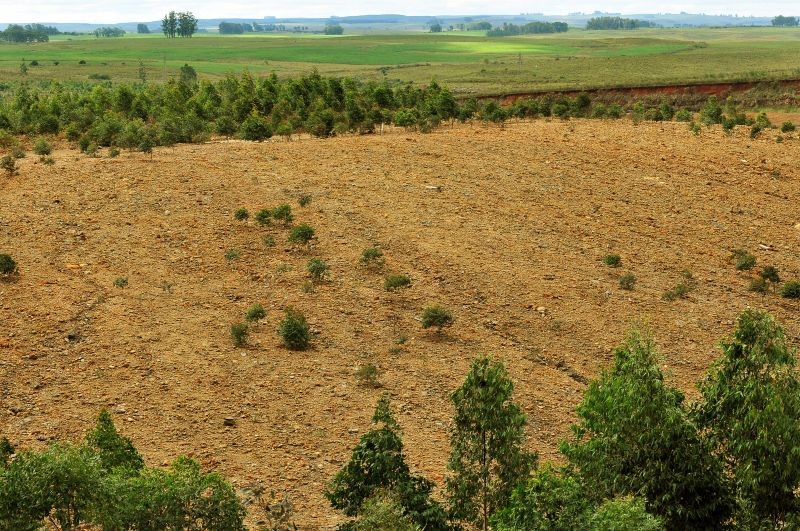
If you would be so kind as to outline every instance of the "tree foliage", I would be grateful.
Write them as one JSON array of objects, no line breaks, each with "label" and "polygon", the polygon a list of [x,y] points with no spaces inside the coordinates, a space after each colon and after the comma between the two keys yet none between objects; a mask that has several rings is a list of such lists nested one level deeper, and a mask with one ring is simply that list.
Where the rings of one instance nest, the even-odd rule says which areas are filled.
[{"label": "tree foliage", "polygon": [[512,401],[513,384],[501,363],[482,357],[474,361],[464,383],[451,396],[455,409],[450,441],[451,450],[448,465],[449,475],[446,480],[446,489],[452,518],[486,529],[491,516],[506,505],[515,486],[526,479],[536,462],[536,455],[524,450],[526,417],[517,404]]},{"label": "tree foliage", "polygon": [[795,351],[788,346],[783,328],[766,312],[748,309],[739,318],[733,334],[722,343],[723,355],[700,385],[702,397],[694,412],[698,423],[709,432],[718,452],[722,455],[727,471],[734,478],[739,505],[738,520],[752,519],[767,525],[777,525],[800,512],[798,493],[800,481],[800,383],[797,377]]},{"label": "tree foliage", "polygon": [[634,330],[614,353],[614,368],[591,384],[577,410],[579,421],[573,428],[574,441],[562,445],[562,451],[580,473],[591,495],[604,499],[628,495],[644,496],[649,512],[663,517],[670,528],[713,529],[724,523],[731,513],[732,497],[720,463],[713,454],[711,445],[701,436],[684,407],[684,396],[680,391],[667,385],[658,364],[655,346],[649,335]]},{"label": "tree foliage", "polygon": [[405,459],[399,426],[392,413],[388,395],[383,395],[379,400],[373,416],[373,428],[363,435],[352,452],[350,460],[334,477],[324,492],[333,507],[352,517],[363,516],[367,500],[387,491],[402,509],[402,515],[421,528],[428,530],[444,530],[449,529],[443,508],[429,497],[434,484],[423,477],[412,475]]}]

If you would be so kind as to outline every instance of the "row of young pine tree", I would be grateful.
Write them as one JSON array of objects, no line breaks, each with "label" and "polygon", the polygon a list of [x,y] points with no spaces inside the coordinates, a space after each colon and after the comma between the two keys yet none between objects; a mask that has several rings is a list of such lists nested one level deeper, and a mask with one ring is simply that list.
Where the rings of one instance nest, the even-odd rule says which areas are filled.
[{"label": "row of young pine tree", "polygon": [[[572,436],[560,446],[564,464],[538,464],[537,455],[526,449],[526,416],[513,399],[513,384],[503,365],[488,358],[475,359],[464,382],[451,396],[455,414],[450,430],[450,453],[442,503],[433,496],[434,483],[412,472],[405,459],[400,427],[392,412],[388,394],[379,398],[371,429],[360,438],[349,461],[328,484],[324,493],[331,505],[350,519],[339,527],[348,531],[492,529],[500,531],[523,530],[793,529],[800,527],[800,390],[794,349],[788,345],[783,328],[767,313],[748,309],[739,317],[735,331],[722,342],[722,355],[699,384],[699,399],[687,404],[682,392],[666,383],[651,335],[633,330],[614,354],[613,367],[591,383],[578,409]],[[0,529],[33,530],[46,523],[63,530],[88,525],[110,530],[212,529],[244,530],[245,506],[229,483],[216,473],[203,473],[195,461],[181,456],[169,469],[148,468],[130,441],[117,432],[107,411],[101,413],[96,426],[81,445],[58,443],[41,452],[25,451],[15,454],[8,440],[0,444]],[[263,529],[282,530],[295,529],[284,506],[276,504]]]}]

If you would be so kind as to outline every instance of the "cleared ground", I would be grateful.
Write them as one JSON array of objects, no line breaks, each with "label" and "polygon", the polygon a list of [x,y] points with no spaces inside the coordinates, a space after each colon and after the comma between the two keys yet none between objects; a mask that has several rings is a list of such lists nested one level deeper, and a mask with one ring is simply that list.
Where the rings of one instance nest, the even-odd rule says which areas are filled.
[{"label": "cleared ground", "polygon": [[[302,527],[327,528],[339,521],[321,492],[367,427],[376,400],[382,391],[392,393],[412,467],[442,485],[448,449],[449,394],[461,383],[473,357],[486,353],[504,361],[516,383],[516,397],[530,417],[530,444],[545,459],[557,458],[557,442],[566,437],[587,381],[609,365],[612,350],[634,322],[652,327],[670,380],[693,396],[694,384],[718,355],[717,344],[747,305],[773,311],[796,343],[800,329],[800,303],[747,291],[752,273],[737,273],[729,257],[733,248],[749,249],[762,265],[776,265],[785,279],[800,277],[800,195],[796,162],[797,138],[776,144],[773,132],[751,141],[742,129],[729,138],[716,129],[692,136],[684,124],[579,121],[511,123],[505,129],[461,126],[422,136],[398,131],[379,136],[260,143],[227,142],[159,149],[153,155],[125,154],[115,159],[86,157],[70,150],[57,150],[52,168],[26,157],[18,177],[0,179],[0,250],[17,258],[21,275],[0,285],[0,432],[23,448],[40,447],[53,439],[81,439],[101,407],[109,408],[151,465],[160,465],[185,452],[229,477],[241,488],[257,480],[278,491],[291,490]],[[234,221],[233,210],[243,206],[254,211],[286,202],[294,205],[297,221],[311,223],[319,237],[310,251],[293,250],[286,242],[287,229]],[[296,353],[281,347],[274,329],[288,304],[303,310],[318,333],[312,351]],[[249,348],[234,348],[228,329],[256,301],[265,305],[268,316],[253,332]],[[417,316],[432,302],[453,310],[456,324],[442,336],[422,331]],[[331,264],[331,278],[307,294],[305,263],[318,256]],[[388,257],[385,272],[370,272],[357,263],[363,248],[380,244]],[[687,298],[667,303],[661,295],[681,281],[684,269],[692,272],[696,285]],[[409,273],[413,286],[396,294],[383,291],[383,273],[391,271]],[[359,386],[354,372],[370,361],[379,367],[382,389]],[[620,290],[617,277],[631,271],[638,279],[634,292]],[[600,263],[606,253],[620,253],[623,266],[615,270]],[[296,206],[301,192],[314,196],[309,207]],[[241,258],[228,262],[224,254],[238,249]],[[117,277],[129,278],[125,289],[112,285]],[[272,236],[278,245],[266,247],[263,236]],[[225,417],[235,417],[236,427],[223,426]]]},{"label": "cleared ground", "polygon": [[[93,78],[108,76],[112,82],[139,80],[140,60],[148,81],[162,81],[178,74],[179,68],[188,62],[204,77],[217,78],[246,68],[255,74],[301,75],[316,67],[324,74],[355,76],[364,79],[427,83],[436,78],[461,94],[491,94],[549,89],[565,89],[800,78],[797,59],[800,48],[800,31],[796,28],[736,28],[646,29],[631,31],[596,31],[572,30],[566,33],[517,37],[488,38],[477,32],[449,32],[438,34],[404,31],[337,36],[282,34],[266,36],[225,36],[200,34],[190,39],[167,39],[160,35],[107,38],[57,36],[51,42],[26,45],[0,44],[0,82],[31,81],[70,81],[91,82]],[[30,66],[25,76],[19,72],[23,58],[28,65],[35,59],[39,66]]]}]

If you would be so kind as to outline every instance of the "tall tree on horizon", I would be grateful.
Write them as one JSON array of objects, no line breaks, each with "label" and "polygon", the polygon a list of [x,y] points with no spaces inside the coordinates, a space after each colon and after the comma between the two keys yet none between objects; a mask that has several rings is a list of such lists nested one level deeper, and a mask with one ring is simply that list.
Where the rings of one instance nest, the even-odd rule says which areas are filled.
[{"label": "tall tree on horizon", "polygon": [[178,19],[177,15],[175,11],[170,11],[162,20],[161,25],[162,31],[166,37],[171,38],[175,38],[178,30]]},{"label": "tall tree on horizon", "polygon": [[191,12],[181,12],[177,14],[178,22],[178,26],[177,31],[179,36],[185,38],[191,38],[193,34],[197,31],[198,25],[198,21]]}]

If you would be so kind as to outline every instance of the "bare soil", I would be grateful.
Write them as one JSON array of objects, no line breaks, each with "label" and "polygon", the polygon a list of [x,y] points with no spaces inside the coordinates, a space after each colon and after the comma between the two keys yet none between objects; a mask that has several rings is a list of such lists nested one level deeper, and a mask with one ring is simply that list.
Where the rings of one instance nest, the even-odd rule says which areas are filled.
[{"label": "bare soil", "polygon": [[[0,178],[0,251],[12,254],[19,264],[20,276],[0,283],[0,432],[23,448],[40,448],[52,439],[81,439],[102,407],[108,408],[151,465],[162,466],[180,454],[190,454],[243,488],[256,480],[279,492],[291,490],[303,528],[328,528],[341,521],[321,493],[365,430],[380,392],[391,392],[412,468],[442,485],[448,449],[449,394],[461,383],[472,359],[485,353],[505,362],[516,384],[515,396],[530,417],[530,445],[545,459],[558,459],[557,443],[566,436],[587,382],[610,364],[613,350],[634,323],[652,328],[670,381],[693,397],[695,384],[719,354],[717,345],[746,306],[766,308],[782,321],[794,342],[800,332],[800,302],[747,291],[755,272],[736,272],[730,256],[734,248],[754,252],[760,265],[776,265],[785,279],[800,277],[800,192],[797,137],[776,144],[774,131],[750,141],[746,127],[727,137],[717,127],[694,137],[684,124],[577,121],[512,123],[504,127],[457,126],[422,135],[395,131],[383,135],[257,143],[223,142],[158,149],[153,156],[127,153],[117,158],[90,158],[68,149],[55,152],[55,166],[42,165],[32,155],[21,161],[20,176]],[[287,228],[257,226],[251,219],[256,210],[292,203],[297,221],[312,224],[319,238],[308,251],[286,244]],[[287,305],[304,311],[316,332],[311,351],[294,353],[281,346],[275,329]],[[248,348],[233,346],[228,329],[257,301],[267,307],[267,318],[253,329]],[[430,303],[440,303],[455,312],[455,326],[441,334],[423,331],[417,318]],[[316,256],[332,265],[330,279],[305,292],[305,264]],[[388,258],[383,272],[358,265],[362,249],[379,244]],[[683,271],[691,271],[696,286],[685,299],[668,302],[661,295],[682,280]],[[380,367],[380,389],[359,385],[354,372],[370,361]],[[413,286],[392,294],[382,289],[386,272],[409,273]],[[639,279],[633,291],[621,290],[617,278],[630,271]],[[600,259],[611,252],[622,256],[622,268],[608,268]],[[232,215],[239,206],[250,209],[251,222],[236,222]],[[296,206],[301,192],[314,196],[307,208]],[[114,287],[117,277],[128,277],[128,287]],[[227,261],[225,253],[238,249],[241,258]],[[278,244],[268,248],[262,237],[271,235]]]}]

